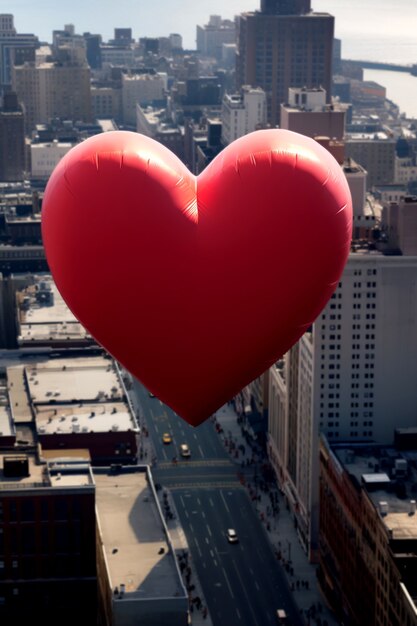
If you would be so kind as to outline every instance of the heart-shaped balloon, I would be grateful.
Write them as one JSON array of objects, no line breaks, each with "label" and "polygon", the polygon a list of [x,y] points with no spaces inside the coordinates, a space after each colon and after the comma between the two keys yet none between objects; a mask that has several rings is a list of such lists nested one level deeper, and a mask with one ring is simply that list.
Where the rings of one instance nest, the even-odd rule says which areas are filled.
[{"label": "heart-shaped balloon", "polygon": [[225,148],[197,178],[166,148],[146,136],[121,130],[96,136],[74,147],[59,163],[48,182],[42,209],[42,229],[47,258],[54,280],[69,308],[101,345],[158,397],[191,424],[198,425],[235,394],[279,359],[310,326],[336,288],[350,248],[352,213],[349,188],[339,164],[321,145],[309,138],[285,130],[263,130],[244,136]]}]

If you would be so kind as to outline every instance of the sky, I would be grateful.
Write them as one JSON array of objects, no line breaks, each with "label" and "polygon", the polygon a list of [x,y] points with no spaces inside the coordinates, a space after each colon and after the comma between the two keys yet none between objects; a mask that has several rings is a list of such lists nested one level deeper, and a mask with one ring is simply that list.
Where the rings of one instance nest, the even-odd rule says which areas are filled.
[{"label": "sky", "polygon": [[[230,18],[239,13],[260,8],[260,0],[211,0],[207,3],[190,0],[87,0],[71,0],[71,2],[51,0],[0,0],[0,13],[14,13],[17,32],[33,32],[45,41],[51,41],[53,29],[63,28],[64,24],[73,23],[80,34],[87,31],[102,34],[105,40],[112,38],[114,27],[132,27],[134,39],[144,36],[165,36],[173,32],[179,32],[183,37],[185,48],[195,48],[196,24],[207,24],[210,14],[218,14],[225,18]],[[336,36],[343,39],[343,49],[347,57],[356,58],[364,51],[368,58],[376,60],[383,56],[398,59],[409,59],[409,63],[417,63],[417,39],[416,35],[417,13],[417,0],[349,0],[310,0],[314,11],[324,11],[335,15]]]}]

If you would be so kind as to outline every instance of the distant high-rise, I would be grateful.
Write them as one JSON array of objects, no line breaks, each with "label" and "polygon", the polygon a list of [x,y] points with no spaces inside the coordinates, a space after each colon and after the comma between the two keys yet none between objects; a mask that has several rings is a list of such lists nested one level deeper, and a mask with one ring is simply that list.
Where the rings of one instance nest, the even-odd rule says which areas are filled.
[{"label": "distant high-rise", "polygon": [[273,126],[280,122],[280,104],[286,102],[289,87],[323,87],[326,91],[328,103],[330,101],[332,65],[332,51],[334,27],[334,18],[329,14],[311,12],[309,0],[262,0],[260,12],[243,13],[238,19],[237,54],[237,86],[249,85],[263,88],[267,95],[268,120]]},{"label": "distant high-rise", "polygon": [[14,67],[13,78],[13,84],[14,88],[25,107],[26,115],[26,132],[31,132],[36,124],[49,122],[53,118],[91,122],[91,101],[90,70],[87,63],[78,65],[49,62],[44,63],[34,64],[26,63],[19,67]]},{"label": "distant high-rise", "polygon": [[223,20],[219,15],[211,15],[208,24],[201,26],[197,25],[197,36],[196,38],[198,51],[204,56],[213,57],[220,61],[222,55],[222,46],[225,44],[231,44],[235,43],[236,37],[236,32],[235,23],[230,20]]},{"label": "distant high-rise", "polygon": [[6,86],[11,85],[12,72],[12,68],[15,62],[25,60],[30,61],[35,59],[35,50],[38,44],[38,38],[32,34],[18,34],[14,26],[13,14],[0,14],[0,92]]},{"label": "distant high-rise", "polygon": [[15,93],[6,93],[3,98],[3,105],[0,109],[0,181],[4,182],[9,181],[18,181],[23,179],[25,168],[25,146],[24,113],[22,107],[19,103]]},{"label": "distant high-rise", "polygon": [[309,13],[311,10],[311,4],[310,0],[261,0],[261,12],[272,15],[284,15],[297,14],[297,15]]}]

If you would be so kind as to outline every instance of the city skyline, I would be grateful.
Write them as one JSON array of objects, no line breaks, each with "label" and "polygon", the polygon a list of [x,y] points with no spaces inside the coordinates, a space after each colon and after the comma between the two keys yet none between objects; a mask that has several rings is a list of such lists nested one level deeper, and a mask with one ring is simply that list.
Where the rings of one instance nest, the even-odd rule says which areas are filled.
[{"label": "city skyline", "polygon": [[[14,13],[18,32],[35,32],[41,40],[52,41],[52,30],[63,28],[64,24],[73,23],[78,33],[90,32],[103,34],[104,39],[111,39],[114,27],[132,27],[135,38],[146,36],[166,36],[175,31],[182,35],[185,47],[193,49],[196,41],[195,26],[206,24],[211,14],[219,14],[225,19],[230,19],[242,12],[259,10],[259,0],[233,0],[225,5],[219,0],[212,2],[209,9],[188,0],[176,3],[175,16],[168,12],[173,5],[165,0],[138,8],[137,3],[132,0],[121,0],[116,7],[113,2],[100,3],[100,12],[94,7],[77,0],[68,5],[57,6],[52,0],[43,0],[35,5],[27,0],[15,0],[9,8],[4,7],[2,12]],[[377,12],[373,1],[347,0],[312,0],[312,10],[318,12],[328,12],[335,17],[335,36],[342,39],[348,57],[375,60],[394,60],[405,63],[417,62],[417,44],[414,34],[414,25],[417,20],[417,6],[406,0],[401,0],[393,7],[391,0],[385,0],[379,4]],[[158,13],[157,23],[153,18],[155,9]],[[182,10],[183,14],[180,20],[176,17]],[[363,57],[364,51],[368,56]]]},{"label": "city skyline", "polygon": [[[361,63],[348,61],[355,41],[357,57],[398,53],[391,61],[417,64],[417,43],[407,30],[417,9],[400,0],[395,15],[389,0],[381,0],[377,14],[370,0],[255,0],[205,7],[189,2],[146,4],[123,0],[115,8],[106,2],[52,6],[44,0],[30,14],[28,1],[16,0],[9,12],[0,14],[0,485],[0,622],[44,621],[44,625],[119,626],[271,626],[284,623],[293,626],[417,626],[417,400],[414,381],[417,368],[417,112],[405,116],[399,87],[390,92],[382,81],[369,82]],[[201,227],[176,211],[192,238],[183,237],[164,198],[168,173],[160,165],[165,155],[175,176],[175,207],[183,207],[179,190],[199,191],[186,206]],[[263,139],[281,137],[313,149],[316,187],[310,186],[306,151],[279,171],[272,164],[293,155],[284,144],[263,145]],[[288,319],[302,335],[292,348],[276,346]],[[235,177],[235,187],[204,186],[212,172]],[[314,304],[321,279],[330,298],[320,314]],[[417,77],[397,67],[412,100]],[[338,230],[327,207],[332,187],[340,201],[335,207]],[[232,150],[253,143],[249,160]],[[48,45],[37,47],[37,38],[48,25]],[[331,251],[342,242],[345,268]],[[47,227],[52,205],[60,228]],[[238,387],[268,366],[267,371],[238,391]],[[287,282],[301,311],[292,309]],[[203,254],[188,241],[204,241]],[[236,380],[220,397],[217,388]]]}]

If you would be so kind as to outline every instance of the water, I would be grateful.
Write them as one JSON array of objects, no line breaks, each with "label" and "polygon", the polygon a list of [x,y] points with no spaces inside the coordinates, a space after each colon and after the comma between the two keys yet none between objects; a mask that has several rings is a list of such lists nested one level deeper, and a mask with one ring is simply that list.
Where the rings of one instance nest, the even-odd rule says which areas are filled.
[{"label": "water", "polygon": [[417,119],[417,77],[405,73],[380,70],[365,70],[364,75],[365,80],[372,80],[386,87],[387,91],[387,97],[399,106],[401,113],[405,113],[407,117],[413,118]]},{"label": "water", "polygon": [[[16,29],[20,32],[33,32],[45,41],[52,41],[52,30],[63,28],[64,24],[73,23],[78,33],[88,31],[102,34],[105,40],[112,38],[114,27],[131,27],[135,38],[146,36],[164,36],[175,31],[183,35],[184,47],[195,48],[196,24],[206,24],[210,14],[218,14],[228,19],[241,12],[259,9],[260,0],[210,0],[209,9],[205,3],[192,0],[126,0],[73,0],[69,2],[58,2],[54,0],[0,0],[0,13],[14,13]],[[319,12],[328,12],[335,16],[335,35],[342,40],[342,57],[347,58],[394,62],[402,64],[417,63],[417,0],[311,0],[312,8]],[[407,74],[370,70],[365,73],[366,78],[383,84],[387,89],[387,94],[407,115],[417,117],[417,78]]]}]

